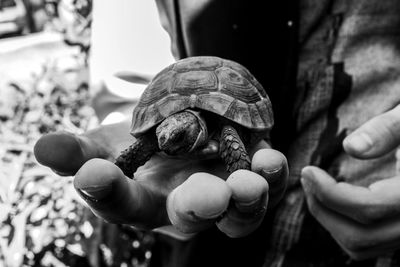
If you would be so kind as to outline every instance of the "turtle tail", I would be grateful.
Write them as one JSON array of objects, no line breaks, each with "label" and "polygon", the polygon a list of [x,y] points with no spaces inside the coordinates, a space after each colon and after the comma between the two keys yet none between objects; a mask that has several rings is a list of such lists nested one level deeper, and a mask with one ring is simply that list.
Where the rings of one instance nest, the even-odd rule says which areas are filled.
[{"label": "turtle tail", "polygon": [[231,173],[239,169],[245,169],[249,170],[251,167],[251,162],[249,156],[243,143],[238,133],[235,128],[229,125],[227,125],[222,128],[220,139],[220,155],[227,167],[227,172]]},{"label": "turtle tail", "polygon": [[146,163],[150,159],[153,154],[159,150],[157,144],[157,140],[155,139],[155,135],[151,134],[147,134],[137,138],[128,148],[121,152],[121,153],[117,158],[114,163],[120,168],[127,177],[133,178],[134,174],[138,168]]}]

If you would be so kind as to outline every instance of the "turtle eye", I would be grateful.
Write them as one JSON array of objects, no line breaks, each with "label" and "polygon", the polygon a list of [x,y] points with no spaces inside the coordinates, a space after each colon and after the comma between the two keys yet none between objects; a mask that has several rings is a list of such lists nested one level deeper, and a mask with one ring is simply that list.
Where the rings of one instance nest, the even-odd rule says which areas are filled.
[{"label": "turtle eye", "polygon": [[183,132],[179,132],[175,135],[174,140],[175,143],[180,143],[184,141],[185,137],[185,133]]}]

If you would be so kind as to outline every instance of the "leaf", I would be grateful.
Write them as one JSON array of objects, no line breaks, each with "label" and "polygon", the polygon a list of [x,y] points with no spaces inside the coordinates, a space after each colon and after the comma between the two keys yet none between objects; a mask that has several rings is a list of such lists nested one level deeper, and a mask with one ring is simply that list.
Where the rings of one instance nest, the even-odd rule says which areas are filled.
[{"label": "leaf", "polygon": [[24,255],[25,247],[25,242],[26,238],[25,231],[27,218],[32,211],[37,207],[33,204],[29,205],[24,211],[16,215],[12,221],[12,224],[14,228],[13,235],[8,244],[1,243],[2,249],[5,258],[6,266],[11,267],[20,267],[22,264]]},{"label": "leaf", "polygon": [[4,162],[4,158],[0,163],[0,178],[3,178],[0,180],[1,196],[3,202],[11,202],[15,197],[15,192],[18,184],[22,175],[24,164],[27,158],[27,153],[24,152],[19,155],[16,155],[10,158],[10,162],[8,163]]}]

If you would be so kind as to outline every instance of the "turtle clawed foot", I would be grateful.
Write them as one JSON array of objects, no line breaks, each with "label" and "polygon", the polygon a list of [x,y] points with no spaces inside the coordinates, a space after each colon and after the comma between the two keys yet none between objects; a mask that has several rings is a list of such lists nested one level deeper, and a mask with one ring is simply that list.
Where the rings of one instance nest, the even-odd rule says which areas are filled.
[{"label": "turtle clawed foot", "polygon": [[235,161],[229,164],[227,164],[227,170],[230,174],[231,173],[237,170],[241,169],[250,170],[251,168],[251,162],[248,156],[246,155],[245,154],[245,158],[241,159],[242,160]]}]

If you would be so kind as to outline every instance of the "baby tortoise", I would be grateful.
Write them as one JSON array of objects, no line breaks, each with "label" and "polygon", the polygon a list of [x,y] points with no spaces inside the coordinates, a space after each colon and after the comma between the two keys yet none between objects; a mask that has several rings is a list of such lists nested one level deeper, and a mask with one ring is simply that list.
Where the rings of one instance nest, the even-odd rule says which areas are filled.
[{"label": "baby tortoise", "polygon": [[247,69],[238,63],[216,57],[203,56],[201,57],[192,57],[180,60],[158,73],[146,88],[133,112],[131,133],[136,139],[116,160],[116,165],[120,167],[128,177],[132,177],[137,168],[144,164],[155,152],[162,151],[170,155],[181,155],[191,152],[204,146],[210,138],[219,141],[219,152],[220,156],[227,166],[227,171],[232,172],[238,169],[250,169],[251,163],[246,148],[268,136],[269,132],[273,125],[273,114],[270,101],[263,87]]}]

